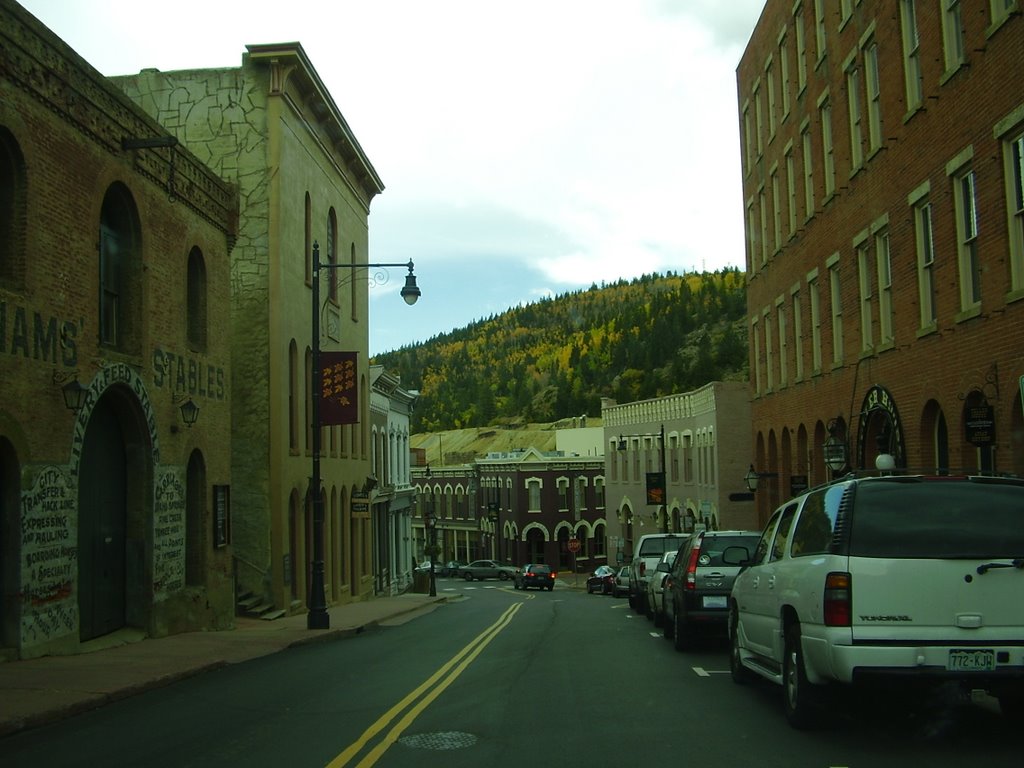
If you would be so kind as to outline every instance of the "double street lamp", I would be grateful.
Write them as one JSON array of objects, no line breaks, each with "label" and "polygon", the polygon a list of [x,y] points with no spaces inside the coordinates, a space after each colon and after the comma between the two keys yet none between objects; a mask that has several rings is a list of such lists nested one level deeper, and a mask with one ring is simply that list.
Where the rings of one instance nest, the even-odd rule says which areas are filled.
[{"label": "double street lamp", "polygon": [[313,514],[313,557],[310,596],[307,618],[307,629],[328,629],[330,624],[326,603],[324,579],[324,509],[321,488],[320,456],[321,450],[320,400],[323,392],[323,373],[320,362],[320,269],[382,269],[390,267],[408,267],[408,274],[400,294],[408,305],[414,305],[422,293],[416,283],[412,259],[406,263],[320,263],[319,243],[314,242],[312,257],[312,341],[311,363],[312,371],[311,413],[312,435],[312,475],[310,485]]},{"label": "double street lamp", "polygon": [[[662,512],[661,525],[662,533],[669,533],[669,528],[667,508],[666,465],[666,455],[665,429],[663,423],[658,433],[643,433],[627,435],[630,437],[658,437],[660,441],[660,471],[655,479],[648,473],[646,491],[648,504],[655,504],[660,506]],[[627,447],[626,436],[619,434],[618,451],[625,451]]]}]

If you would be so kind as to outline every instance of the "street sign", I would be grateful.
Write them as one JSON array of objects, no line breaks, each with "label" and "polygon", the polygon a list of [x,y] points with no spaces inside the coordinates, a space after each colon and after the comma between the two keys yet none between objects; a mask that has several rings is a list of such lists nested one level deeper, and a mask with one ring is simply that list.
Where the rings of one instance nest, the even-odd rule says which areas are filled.
[{"label": "street sign", "polygon": [[570,539],[568,543],[569,552],[576,553],[580,550],[580,539]]}]

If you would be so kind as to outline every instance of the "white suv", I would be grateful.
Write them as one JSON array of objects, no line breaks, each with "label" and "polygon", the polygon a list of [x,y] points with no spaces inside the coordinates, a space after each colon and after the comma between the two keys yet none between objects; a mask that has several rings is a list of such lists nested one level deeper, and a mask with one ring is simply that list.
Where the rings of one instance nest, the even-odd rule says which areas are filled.
[{"label": "white suv", "polygon": [[793,727],[809,727],[822,715],[824,684],[919,683],[956,682],[969,689],[984,689],[999,699],[1005,715],[1022,713],[1024,704],[1024,480],[988,477],[885,476],[846,479],[805,493],[780,507],[766,526],[753,557],[743,563],[744,549],[725,550],[723,561],[745,565],[733,584],[729,604],[730,668],[736,683],[756,674],[783,685],[786,716]]}]

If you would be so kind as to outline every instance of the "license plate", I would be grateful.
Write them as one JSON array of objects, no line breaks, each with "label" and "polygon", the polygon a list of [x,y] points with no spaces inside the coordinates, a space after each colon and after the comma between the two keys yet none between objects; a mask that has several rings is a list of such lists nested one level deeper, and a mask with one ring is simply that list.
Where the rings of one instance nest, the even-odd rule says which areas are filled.
[{"label": "license plate", "polygon": [[702,599],[702,604],[704,608],[718,608],[723,609],[727,607],[727,597],[723,595],[724,596],[704,596]]},{"label": "license plate", "polygon": [[976,650],[956,649],[949,651],[947,669],[955,671],[990,671],[996,668],[994,650]]}]

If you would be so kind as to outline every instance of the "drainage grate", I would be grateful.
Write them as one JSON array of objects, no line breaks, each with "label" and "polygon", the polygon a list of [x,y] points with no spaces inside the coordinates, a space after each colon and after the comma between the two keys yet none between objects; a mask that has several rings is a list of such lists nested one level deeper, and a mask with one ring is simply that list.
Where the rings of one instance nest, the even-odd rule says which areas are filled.
[{"label": "drainage grate", "polygon": [[461,732],[438,732],[406,736],[402,737],[397,741],[407,747],[420,749],[441,750],[453,750],[473,746],[477,741],[477,737],[472,734]]}]

